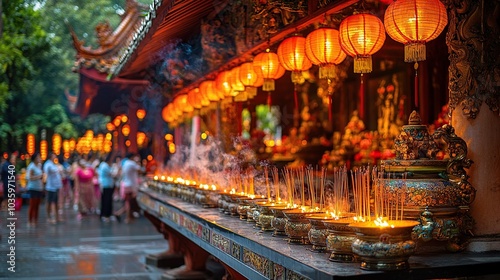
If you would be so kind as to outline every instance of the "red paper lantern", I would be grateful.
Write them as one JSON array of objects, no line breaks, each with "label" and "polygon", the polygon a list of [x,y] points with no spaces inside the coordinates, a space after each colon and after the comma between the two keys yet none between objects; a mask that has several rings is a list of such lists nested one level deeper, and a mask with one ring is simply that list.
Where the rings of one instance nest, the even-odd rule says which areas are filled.
[{"label": "red paper lantern", "polygon": [[201,97],[199,93],[200,92],[199,88],[194,88],[189,91],[187,95],[187,100],[190,105],[195,109],[200,109],[202,106],[201,101]]},{"label": "red paper lantern", "polygon": [[218,93],[217,92],[216,85],[215,81],[211,80],[206,80],[201,83],[199,88],[202,95],[206,96],[210,102],[216,102],[220,100],[220,97]]},{"label": "red paper lantern", "polygon": [[233,92],[233,96],[237,95],[239,92],[243,92],[245,90],[245,86],[240,79],[240,66],[237,66],[230,70],[230,84],[232,88]]},{"label": "red paper lantern", "polygon": [[286,39],[281,42],[278,48],[277,52],[279,60],[281,64],[285,69],[285,70],[292,71],[292,81],[296,84],[301,77],[300,73],[309,69],[312,67],[312,63],[306,55],[306,38],[298,35],[294,35]]},{"label": "red paper lantern", "polygon": [[405,45],[405,62],[414,62],[426,60],[426,52],[425,43],[430,41],[438,37],[445,27],[448,21],[446,9],[443,3],[438,0],[398,0],[389,5],[385,12],[384,21],[385,27],[387,32],[391,38]]},{"label": "red paper lantern", "polygon": [[285,69],[280,65],[278,55],[274,53],[268,49],[264,52],[260,53],[256,55],[253,62],[253,66],[258,75],[262,76],[264,78],[263,89],[265,91],[274,91],[275,87],[274,80],[280,78],[285,73]]},{"label": "red paper lantern", "polygon": [[143,120],[145,118],[146,114],[146,110],[141,108],[142,109],[138,109],[136,112],[136,115],[139,120]]},{"label": "red paper lantern", "polygon": [[354,57],[354,73],[368,73],[372,71],[372,61],[371,56],[379,50],[383,46],[386,36],[384,26],[380,19],[373,15],[366,13],[360,13],[349,16],[342,21],[339,29],[341,46],[346,53]]},{"label": "red paper lantern", "polygon": [[345,60],[346,55],[340,44],[339,31],[332,28],[322,27],[310,33],[306,38],[306,54],[313,64],[319,65],[319,78],[334,78],[336,73],[335,69],[335,65],[340,63]]},{"label": "red paper lantern", "polygon": [[216,89],[222,93],[223,93],[225,97],[227,97],[231,96],[232,89],[230,81],[230,71],[224,71],[219,73],[215,81],[216,83]]}]

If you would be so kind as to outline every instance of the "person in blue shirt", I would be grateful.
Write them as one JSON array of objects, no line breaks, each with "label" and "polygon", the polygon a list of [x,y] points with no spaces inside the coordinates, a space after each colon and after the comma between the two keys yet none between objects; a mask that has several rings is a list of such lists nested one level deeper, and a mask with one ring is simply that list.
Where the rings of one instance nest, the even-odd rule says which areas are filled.
[{"label": "person in blue shirt", "polygon": [[101,195],[101,210],[100,214],[102,222],[109,222],[113,207],[113,203],[114,181],[113,176],[110,164],[111,164],[111,153],[106,156],[105,160],[100,163],[97,169],[98,179],[102,194]]},{"label": "person in blue shirt", "polygon": [[48,223],[55,224],[59,221],[63,220],[59,218],[58,207],[58,192],[62,185],[62,179],[61,172],[57,165],[54,162],[57,157],[54,153],[51,153],[49,159],[45,163],[43,167],[44,172],[46,177],[46,184],[45,188],[47,192],[47,211]]},{"label": "person in blue shirt", "polygon": [[26,187],[28,191],[30,199],[29,201],[28,222],[28,227],[36,227],[38,220],[38,216],[39,206],[41,202],[43,195],[43,181],[42,183],[43,174],[41,162],[41,158],[39,153],[34,153],[32,156],[32,160],[27,168],[26,175],[27,185]]}]

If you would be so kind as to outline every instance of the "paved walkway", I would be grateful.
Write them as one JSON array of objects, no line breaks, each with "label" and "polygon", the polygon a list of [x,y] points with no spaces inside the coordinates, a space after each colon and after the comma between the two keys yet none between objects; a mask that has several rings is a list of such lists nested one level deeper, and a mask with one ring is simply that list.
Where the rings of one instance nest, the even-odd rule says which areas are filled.
[{"label": "paved walkway", "polygon": [[55,225],[48,224],[46,220],[45,203],[40,208],[39,226],[35,228],[27,228],[27,218],[28,206],[24,205],[20,211],[16,213],[15,247],[16,265],[14,273],[7,270],[9,266],[6,261],[9,247],[8,240],[7,211],[0,212],[0,232],[2,236],[0,240],[0,279],[38,279],[43,280],[74,279],[160,279],[162,271],[145,265],[145,255],[152,253],[157,253],[167,249],[168,244],[149,221],[142,216],[129,224],[113,222],[109,223],[102,223],[97,215],[87,216],[78,221],[74,209],[65,209],[63,216],[66,222]]}]

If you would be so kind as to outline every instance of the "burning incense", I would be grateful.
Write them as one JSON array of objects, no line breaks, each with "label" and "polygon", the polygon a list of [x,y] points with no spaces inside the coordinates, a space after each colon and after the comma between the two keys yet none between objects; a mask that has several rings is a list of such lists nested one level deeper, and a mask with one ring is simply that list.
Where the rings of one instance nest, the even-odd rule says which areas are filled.
[{"label": "burning incense", "polygon": [[333,209],[334,213],[332,214],[336,217],[340,217],[344,213],[349,211],[349,198],[348,177],[347,170],[345,164],[343,167],[334,169],[333,188],[333,201],[334,199]]},{"label": "burning incense", "polygon": [[271,195],[271,189],[269,183],[269,177],[268,170],[268,166],[265,166],[264,169],[264,174],[266,183],[267,197],[270,202],[272,200]]},{"label": "burning incense", "polygon": [[272,167],[271,171],[273,179],[273,181],[275,189],[275,193],[276,201],[280,202],[281,201],[280,192],[279,187],[280,189],[279,173],[278,168],[274,166],[275,167]]},{"label": "burning incense", "polygon": [[[306,176],[308,183],[309,187],[310,199],[310,205],[311,209],[314,209],[315,207],[316,195],[315,189],[314,170],[311,168],[307,168],[306,171]],[[305,202],[305,199],[304,196],[302,201]],[[306,204],[302,203],[302,207],[303,206]],[[303,193],[304,195],[304,190]]]}]

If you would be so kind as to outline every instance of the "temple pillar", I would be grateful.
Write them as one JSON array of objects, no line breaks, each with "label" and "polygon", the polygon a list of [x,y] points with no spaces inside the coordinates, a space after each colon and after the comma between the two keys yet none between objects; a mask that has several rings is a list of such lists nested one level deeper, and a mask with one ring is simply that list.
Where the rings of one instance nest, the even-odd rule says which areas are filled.
[{"label": "temple pillar", "polygon": [[129,135],[130,145],[128,148],[128,152],[133,153],[138,153],[137,136],[139,122],[136,113],[138,107],[136,103],[130,103],[128,109],[128,123],[130,127],[130,133]]},{"label": "temple pillar", "polygon": [[475,200],[471,205],[471,214],[476,222],[473,232],[475,236],[471,241],[469,249],[475,251],[500,250],[500,239],[486,238],[500,235],[500,119],[499,115],[500,97],[500,67],[499,63],[500,55],[500,24],[498,20],[500,12],[500,1],[480,0],[442,0],[447,6],[449,18],[448,32],[446,40],[450,58],[449,75],[450,109],[452,113],[452,124],[455,128],[456,134],[463,138],[468,146],[468,157],[474,161],[467,173],[470,177],[469,181],[477,191]]},{"label": "temple pillar", "polygon": [[180,266],[184,264],[184,259],[183,255],[179,251],[179,247],[178,249],[179,241],[174,237],[176,236],[171,236],[169,231],[165,230],[164,225],[159,219],[152,215],[147,212],[144,212],[145,217],[149,219],[158,231],[163,234],[165,239],[168,241],[169,245],[167,250],[163,252],[156,254],[151,254],[146,257],[146,264],[154,266],[161,268],[175,268]]},{"label": "temple pillar", "polygon": [[117,136],[118,152],[121,157],[125,156],[126,154],[125,137],[122,132],[121,130],[122,126],[120,125],[117,129]]}]

